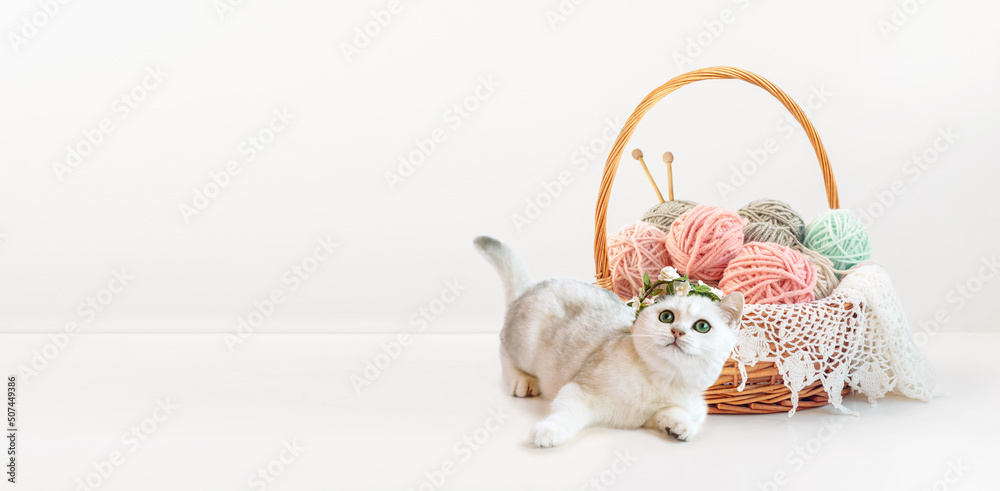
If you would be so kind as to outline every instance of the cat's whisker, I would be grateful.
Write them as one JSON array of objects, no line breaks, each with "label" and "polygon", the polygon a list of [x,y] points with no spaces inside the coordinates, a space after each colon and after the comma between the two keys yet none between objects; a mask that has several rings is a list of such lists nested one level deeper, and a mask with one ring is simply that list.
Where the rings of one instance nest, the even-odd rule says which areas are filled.
[{"label": "cat's whisker", "polygon": [[639,354],[640,357],[648,351],[654,347],[659,346],[659,344],[657,343],[650,343],[646,348],[642,350]]}]

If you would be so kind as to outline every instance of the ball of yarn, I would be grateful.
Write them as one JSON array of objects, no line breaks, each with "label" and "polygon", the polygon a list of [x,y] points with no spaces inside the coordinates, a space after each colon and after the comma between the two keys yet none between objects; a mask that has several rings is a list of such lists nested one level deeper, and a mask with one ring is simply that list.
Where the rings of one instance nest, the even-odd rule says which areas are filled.
[{"label": "ball of yarn", "polygon": [[673,201],[667,201],[656,205],[649,209],[642,217],[642,221],[653,225],[665,232],[669,232],[671,226],[676,219],[682,214],[694,208],[697,204],[693,202],[684,200],[677,200]]},{"label": "ball of yarn", "polygon": [[787,230],[773,224],[764,222],[753,222],[745,225],[744,230],[745,235],[744,240],[745,243],[756,242],[768,242],[775,243],[789,247],[793,246],[798,243],[798,239]]},{"label": "ball of yarn", "polygon": [[762,242],[753,242],[744,245],[734,259],[729,263],[720,282],[720,286],[725,293],[742,292],[748,304],[784,304],[809,302],[815,299],[814,289],[816,281],[816,273],[814,268],[804,255],[788,247],[778,244]]},{"label": "ball of yarn", "polygon": [[792,248],[802,254],[813,266],[816,271],[817,280],[814,289],[814,294],[816,299],[821,299],[829,296],[839,283],[839,279],[831,261],[824,256],[812,250],[800,245],[797,245]]},{"label": "ball of yarn", "polygon": [[811,222],[805,229],[804,245],[830,259],[835,270],[844,271],[870,258],[871,254],[871,247],[869,237],[860,220],[847,210],[836,209],[824,213]]},{"label": "ball of yarn", "polygon": [[706,205],[698,205],[676,219],[667,235],[666,246],[672,262],[672,266],[692,279],[715,280],[721,279],[726,266],[737,254],[744,243],[743,219],[735,212],[718,207]]},{"label": "ball of yarn", "polygon": [[788,204],[781,201],[769,199],[764,199],[751,202],[745,207],[739,210],[738,214],[748,222],[745,228],[745,242],[772,242],[791,247],[802,242],[803,238],[804,220]]},{"label": "ball of yarn", "polygon": [[641,221],[624,228],[607,239],[609,264],[615,293],[622,298],[629,298],[642,294],[644,272],[654,279],[661,269],[669,265],[669,258],[665,245],[666,233],[647,223]]}]

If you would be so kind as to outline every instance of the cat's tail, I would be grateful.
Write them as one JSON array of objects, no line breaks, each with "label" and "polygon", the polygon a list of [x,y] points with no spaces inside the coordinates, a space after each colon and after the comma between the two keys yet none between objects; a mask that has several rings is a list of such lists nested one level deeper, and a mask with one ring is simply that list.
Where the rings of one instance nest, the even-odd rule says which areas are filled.
[{"label": "cat's tail", "polygon": [[503,282],[507,306],[524,293],[531,284],[526,268],[518,256],[505,244],[494,238],[486,236],[481,236],[474,239],[474,244],[480,253],[498,272]]}]

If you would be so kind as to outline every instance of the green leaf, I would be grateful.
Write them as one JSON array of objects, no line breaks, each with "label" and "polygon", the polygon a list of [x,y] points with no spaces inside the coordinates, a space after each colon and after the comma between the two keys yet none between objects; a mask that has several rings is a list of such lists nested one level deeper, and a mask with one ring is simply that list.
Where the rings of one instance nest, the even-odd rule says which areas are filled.
[{"label": "green leaf", "polygon": [[650,278],[648,274],[649,273],[644,272],[643,275],[643,284],[646,289],[648,289],[650,285]]}]

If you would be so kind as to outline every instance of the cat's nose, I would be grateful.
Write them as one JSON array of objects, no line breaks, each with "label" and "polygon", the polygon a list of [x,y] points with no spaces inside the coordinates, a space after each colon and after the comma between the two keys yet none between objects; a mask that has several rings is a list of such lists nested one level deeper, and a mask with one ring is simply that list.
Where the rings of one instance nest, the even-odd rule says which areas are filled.
[{"label": "cat's nose", "polygon": [[683,336],[685,333],[684,331],[676,329],[677,328],[672,328],[671,331],[675,338],[679,338]]}]

